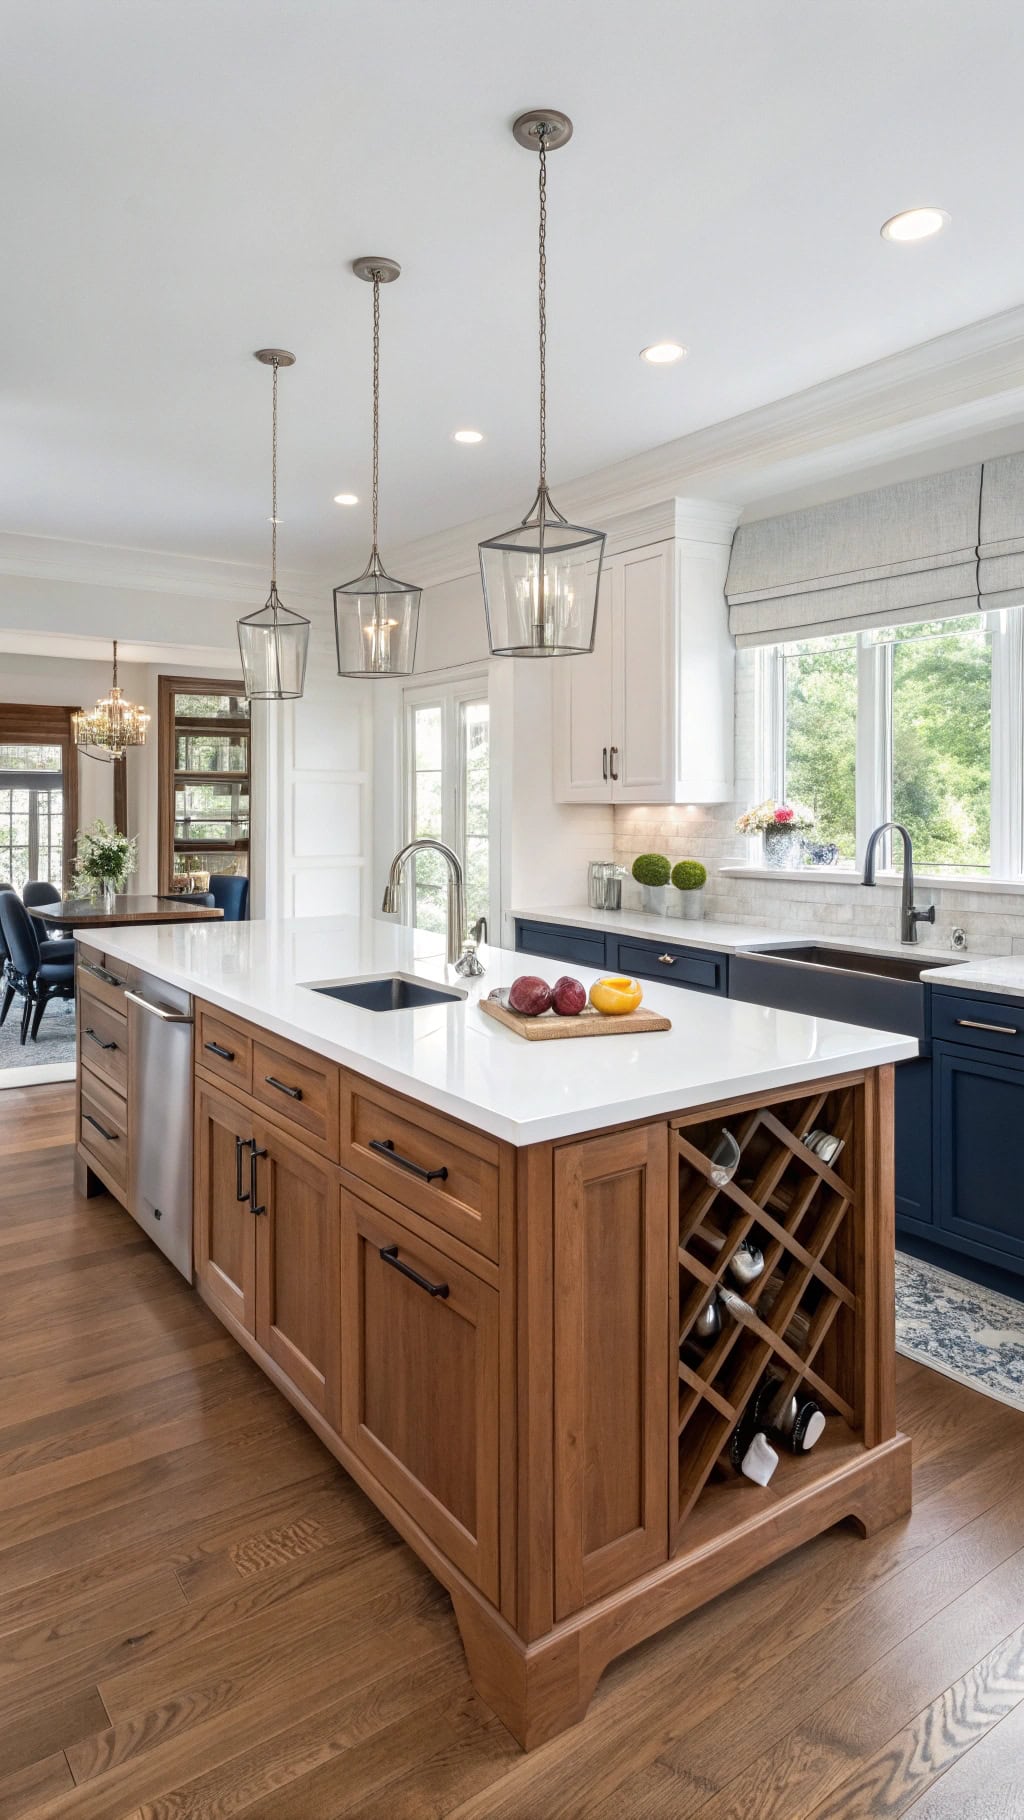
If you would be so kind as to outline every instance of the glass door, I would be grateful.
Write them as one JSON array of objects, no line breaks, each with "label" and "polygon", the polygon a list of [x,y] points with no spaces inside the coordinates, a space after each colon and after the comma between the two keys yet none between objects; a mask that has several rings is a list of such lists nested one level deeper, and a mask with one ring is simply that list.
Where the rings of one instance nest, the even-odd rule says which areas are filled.
[{"label": "glass door", "polygon": [[59,743],[45,744],[32,741],[0,742],[0,881],[11,882],[20,893],[27,881],[46,881],[63,891],[64,875],[64,798],[63,749]]}]

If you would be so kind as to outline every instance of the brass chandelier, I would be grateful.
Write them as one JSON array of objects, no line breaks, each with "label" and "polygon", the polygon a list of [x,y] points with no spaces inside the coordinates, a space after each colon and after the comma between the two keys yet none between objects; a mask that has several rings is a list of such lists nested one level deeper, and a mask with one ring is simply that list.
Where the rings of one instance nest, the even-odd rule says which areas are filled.
[{"label": "brass chandelier", "polygon": [[148,711],[126,700],[118,684],[117,640],[113,640],[112,684],[109,694],[98,701],[91,711],[77,710],[72,717],[73,732],[76,746],[88,754],[109,763],[124,756],[128,747],[144,746],[151,717]]}]

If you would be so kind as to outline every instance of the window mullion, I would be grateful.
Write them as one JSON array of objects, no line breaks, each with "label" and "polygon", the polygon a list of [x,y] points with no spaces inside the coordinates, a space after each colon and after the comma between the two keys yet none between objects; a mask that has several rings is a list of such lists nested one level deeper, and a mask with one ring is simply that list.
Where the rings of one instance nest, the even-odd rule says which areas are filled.
[{"label": "window mullion", "polygon": [[1018,879],[1024,874],[1024,612],[1018,608],[990,614],[992,669],[990,759],[991,825],[991,876]]},{"label": "window mullion", "polygon": [[[856,802],[856,854],[858,867],[862,866],[868,839],[873,829],[891,818],[892,790],[892,644],[887,642],[877,642],[862,633],[858,638],[857,677]],[[883,865],[891,862],[891,843],[887,835],[884,845]]]}]

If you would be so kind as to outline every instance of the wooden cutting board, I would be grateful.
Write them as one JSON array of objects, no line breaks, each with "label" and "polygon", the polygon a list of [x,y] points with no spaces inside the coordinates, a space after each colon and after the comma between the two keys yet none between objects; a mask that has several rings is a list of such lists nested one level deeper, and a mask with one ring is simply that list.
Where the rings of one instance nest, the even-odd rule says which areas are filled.
[{"label": "wooden cutting board", "polygon": [[589,1006],[575,1017],[561,1017],[550,1011],[537,1017],[531,1017],[515,1012],[499,1001],[481,997],[478,1005],[484,1013],[529,1041],[541,1041],[583,1037],[620,1036],[672,1029],[670,1019],[641,1006],[632,1012],[616,1015],[601,1014]]}]

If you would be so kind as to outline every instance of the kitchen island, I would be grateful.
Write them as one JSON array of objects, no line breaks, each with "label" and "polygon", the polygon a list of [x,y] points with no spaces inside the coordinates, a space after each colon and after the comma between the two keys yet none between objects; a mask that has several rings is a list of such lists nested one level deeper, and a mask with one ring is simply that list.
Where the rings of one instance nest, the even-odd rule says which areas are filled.
[{"label": "kitchen island", "polygon": [[[194,1279],[198,1292],[450,1592],[475,1686],[527,1748],[580,1719],[603,1670],[614,1657],[845,1517],[870,1533],[910,1507],[910,1443],[894,1432],[893,1391],[892,1064],[917,1052],[912,1039],[652,985],[644,1002],[673,1019],[670,1032],[530,1045],[482,1015],[479,996],[525,970],[522,956],[489,948],[484,979],[465,982],[447,972],[436,938],[385,922],[342,918],[111,931],[101,953],[81,948],[84,1012],[98,993],[107,1023],[81,1063],[80,1186],[105,1186],[126,1204],[133,1143],[132,1029],[141,977],[178,1010],[185,992],[194,1005]],[[772,1378],[771,1406],[812,1397],[827,1419],[814,1449],[781,1454],[771,1482],[759,1486],[736,1471],[730,1440]],[[452,995],[415,1008],[377,1011],[347,1000],[423,991]],[[116,1066],[126,1085],[116,1123],[114,1086],[99,1070]],[[529,969],[553,981],[560,965],[530,960]],[[705,1332],[711,1302],[720,1325]]]}]

